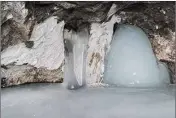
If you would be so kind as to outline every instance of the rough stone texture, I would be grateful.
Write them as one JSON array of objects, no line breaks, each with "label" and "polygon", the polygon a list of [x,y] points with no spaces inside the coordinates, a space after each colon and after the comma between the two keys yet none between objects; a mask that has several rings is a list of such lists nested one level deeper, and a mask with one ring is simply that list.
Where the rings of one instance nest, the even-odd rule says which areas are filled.
[{"label": "rough stone texture", "polygon": [[1,87],[7,87],[9,86],[22,84],[26,83],[30,83],[35,82],[33,83],[42,82],[57,82],[62,83],[63,81],[63,72],[60,68],[53,70],[49,70],[45,68],[37,68],[30,65],[21,65],[17,66],[7,66],[7,69],[1,68],[1,76],[2,74],[1,83]]},{"label": "rough stone texture", "polygon": [[[3,87],[33,82],[61,82],[61,79],[63,79],[63,72],[60,68],[64,60],[64,54],[63,35],[63,30],[64,22],[57,24],[57,19],[56,21],[55,17],[51,17],[44,22],[40,24],[35,26],[32,34],[30,39],[31,40],[24,43],[20,43],[9,47],[1,52],[1,64],[8,70],[4,71],[5,73],[5,77],[1,78],[2,86]],[[7,68],[5,67],[9,65],[13,65]],[[27,65],[25,66],[20,66],[22,65]]]},{"label": "rough stone texture", "polygon": [[95,23],[91,24],[90,35],[91,35],[89,39],[87,57],[87,80],[89,84],[93,84],[96,83],[98,84],[102,82],[103,81],[104,63],[104,58],[109,49],[111,40],[112,40],[113,30],[114,23],[119,23],[121,20],[122,19],[117,16],[113,16],[109,22],[104,23],[100,24],[101,23]]},{"label": "rough stone texture", "polygon": [[26,22],[25,24],[25,19],[28,13],[28,11],[25,7],[25,2],[2,2],[1,9],[1,20],[2,18],[1,25],[1,38],[2,36],[1,45],[1,51],[12,45],[18,44],[18,43],[27,41],[29,39],[28,34],[30,30],[31,24],[30,22]]},{"label": "rough stone texture", "polygon": [[154,38],[151,39],[151,42],[153,47],[154,53],[155,53],[157,58],[162,62],[166,63],[169,68],[171,77],[172,79],[171,78],[171,83],[176,83],[176,60],[175,62],[176,58],[176,46],[175,41],[176,43],[175,36],[175,31],[174,34],[173,33],[171,39],[168,40],[164,38],[165,37],[159,35],[155,35]]},{"label": "rough stone texture", "polygon": [[67,29],[68,27],[76,30],[79,26],[85,23],[90,22],[100,22],[107,18],[106,17],[106,16],[112,4],[112,2],[104,1],[106,2],[76,2],[77,1],[73,2],[34,2],[30,2],[27,4],[31,10],[34,9],[34,13],[33,14],[35,17],[38,23],[42,22],[47,18],[54,15],[54,16],[58,16],[58,20],[60,21],[64,20],[66,24]]},{"label": "rough stone texture", "polygon": [[175,16],[174,18],[175,10],[175,2],[159,2],[154,4],[138,3],[133,5],[117,13],[122,18],[122,22],[120,23],[131,24],[135,25],[141,28],[148,34],[150,39],[153,46],[154,51],[159,59],[164,59],[170,61],[174,61],[175,59],[174,51],[175,51],[173,47],[174,46],[175,36],[175,25],[174,27],[175,21]]},{"label": "rough stone texture", "polygon": [[16,22],[20,23],[24,23],[25,19],[26,15],[27,16],[28,11],[29,10],[25,9],[25,2],[2,2],[1,5],[2,12],[1,13],[2,22],[0,23],[2,24],[6,21],[10,19],[14,19]]},{"label": "rough stone texture", "polygon": [[154,37],[152,42],[153,48],[154,51],[159,60],[166,60],[172,62],[176,61],[175,60],[175,56],[174,55],[176,54],[175,47],[175,34],[173,34],[171,39],[167,40],[163,39],[165,38],[158,35],[154,35],[156,36]]},{"label": "rough stone texture", "polygon": [[[154,52],[159,60],[164,60],[172,71],[172,76],[175,77],[174,72],[176,66],[174,65],[175,61],[175,54],[173,46],[175,39],[175,28],[173,24],[175,24],[175,2],[113,2],[111,1],[101,2],[46,2],[41,2],[19,2],[2,2],[2,7],[1,8],[2,12],[1,17],[3,21],[1,25],[1,35],[2,39],[1,42],[2,46],[1,51],[2,54],[11,48],[18,49],[18,51],[11,50],[8,55],[12,53],[13,61],[7,57],[3,63],[7,65],[12,62],[18,62],[14,65],[20,65],[28,63],[33,66],[38,68],[57,69],[59,68],[62,62],[63,58],[57,58],[53,59],[59,52],[62,56],[62,46],[60,47],[59,43],[57,43],[56,38],[52,39],[51,32],[46,38],[46,35],[40,39],[39,36],[45,32],[45,27],[48,32],[47,26],[43,26],[43,28],[36,31],[40,34],[35,34],[37,26],[42,25],[49,17],[53,16],[57,16],[51,24],[52,26],[57,24],[56,21],[60,24],[64,20],[65,24],[62,25],[62,28],[77,30],[78,26],[81,26],[85,24],[90,24],[90,32],[91,36],[89,41],[87,63],[89,64],[88,69],[87,75],[88,81],[92,84],[98,83],[98,84],[102,82],[103,73],[104,69],[104,56],[109,49],[109,45],[113,32],[113,27],[115,22],[122,24],[131,24],[136,25],[144,30],[148,34],[152,44]],[[62,32],[61,30],[58,34],[61,38]],[[16,53],[20,54],[16,57],[13,57]],[[117,16],[114,19],[114,13]],[[172,80],[175,83],[176,78]],[[55,47],[52,47],[52,42]],[[38,59],[37,64],[35,59]],[[33,37],[34,33],[36,37]],[[45,59],[40,59],[40,57]],[[50,37],[48,40],[48,36]]]},{"label": "rough stone texture", "polygon": [[39,68],[40,67],[44,67],[51,70],[52,69],[58,69],[63,61],[64,59],[64,54],[63,35],[63,30],[64,22],[57,24],[57,19],[56,21],[55,17],[51,17],[42,23],[38,25],[35,26],[32,34],[30,40],[34,42],[34,46],[31,48],[27,48],[25,44],[24,43],[20,43],[16,45],[8,47],[8,48],[2,51],[1,58],[1,64],[6,65],[13,63],[15,63],[15,65],[21,65],[25,63],[27,63],[34,66],[35,67]]}]

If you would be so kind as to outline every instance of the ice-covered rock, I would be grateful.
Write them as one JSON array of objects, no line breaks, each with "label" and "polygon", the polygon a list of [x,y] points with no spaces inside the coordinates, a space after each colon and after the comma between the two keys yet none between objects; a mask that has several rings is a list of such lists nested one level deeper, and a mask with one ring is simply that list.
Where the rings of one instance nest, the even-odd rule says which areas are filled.
[{"label": "ice-covered rock", "polygon": [[147,86],[159,86],[169,82],[169,74],[166,66],[159,62],[158,61],[153,52],[152,47],[149,40],[147,36],[140,28],[130,25],[120,25],[116,30],[114,34],[113,39],[111,43],[111,48],[109,54],[107,55],[105,68],[104,79],[106,83],[122,86],[133,86],[137,87],[142,86],[142,87]]}]

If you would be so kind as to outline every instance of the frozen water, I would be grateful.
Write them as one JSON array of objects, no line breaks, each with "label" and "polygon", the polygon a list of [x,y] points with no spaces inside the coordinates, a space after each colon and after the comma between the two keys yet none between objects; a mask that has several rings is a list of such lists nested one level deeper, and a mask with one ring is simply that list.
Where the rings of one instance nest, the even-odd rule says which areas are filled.
[{"label": "frozen water", "polygon": [[64,33],[65,43],[65,63],[64,78],[64,82],[68,89],[76,89],[85,85],[86,83],[86,63],[86,58],[87,44],[89,36],[88,31],[86,28],[80,31],[76,32],[75,31],[67,32]]},{"label": "frozen water", "polygon": [[170,87],[166,88],[163,87],[159,89],[153,88],[137,88],[139,89],[133,88],[97,88],[79,89],[75,91],[73,90],[68,90],[60,84],[33,84],[29,85],[24,85],[16,87],[2,89],[1,96],[1,117],[4,118],[175,118],[175,107],[174,88]]},{"label": "frozen water", "polygon": [[114,34],[113,39],[111,43],[111,48],[109,53],[106,58],[105,70],[104,77],[105,82],[116,85],[123,86],[148,87],[151,86],[160,86],[170,82],[168,70],[166,66],[161,63],[158,62],[154,54],[149,40],[145,33],[139,28],[131,25],[120,25],[116,30]]}]

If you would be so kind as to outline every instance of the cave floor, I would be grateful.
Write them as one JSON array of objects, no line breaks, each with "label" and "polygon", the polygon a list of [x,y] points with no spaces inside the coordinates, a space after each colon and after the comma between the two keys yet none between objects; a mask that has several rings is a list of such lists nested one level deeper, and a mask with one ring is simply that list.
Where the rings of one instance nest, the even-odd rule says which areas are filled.
[{"label": "cave floor", "polygon": [[23,85],[15,87],[6,88],[2,89],[1,96],[1,113],[2,118],[175,118],[175,98],[174,87],[158,88],[146,89],[148,88],[139,89],[141,88],[86,88],[78,90],[74,90],[70,91],[65,89],[61,84],[31,84],[27,85]]}]

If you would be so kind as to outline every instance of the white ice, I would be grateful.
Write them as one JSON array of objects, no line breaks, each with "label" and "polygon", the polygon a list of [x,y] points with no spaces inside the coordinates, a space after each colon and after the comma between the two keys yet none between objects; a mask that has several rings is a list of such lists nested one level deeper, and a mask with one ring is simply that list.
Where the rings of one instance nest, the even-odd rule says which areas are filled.
[{"label": "white ice", "polygon": [[75,89],[84,86],[86,83],[86,60],[87,44],[89,36],[88,31],[86,28],[82,30],[77,32],[73,31],[68,32],[64,32],[65,44],[66,49],[65,50],[65,61],[64,78],[64,83],[67,87],[67,88],[71,89]]},{"label": "white ice", "polygon": [[111,43],[111,48],[106,58],[104,80],[106,83],[111,84],[122,86],[131,86],[140,87],[159,86],[163,86],[161,85],[169,84],[170,80],[168,70],[166,66],[158,61],[153,52],[152,47],[149,40],[147,36],[140,28],[130,25],[120,25],[116,30],[114,34],[113,39]]},{"label": "white ice", "polygon": [[175,118],[175,105],[174,88],[170,87],[166,88],[142,88],[91,88],[75,90],[68,90],[64,87],[59,84],[33,84],[31,85],[24,85],[12,88],[6,88],[2,90],[1,95],[1,117],[4,118]]}]

